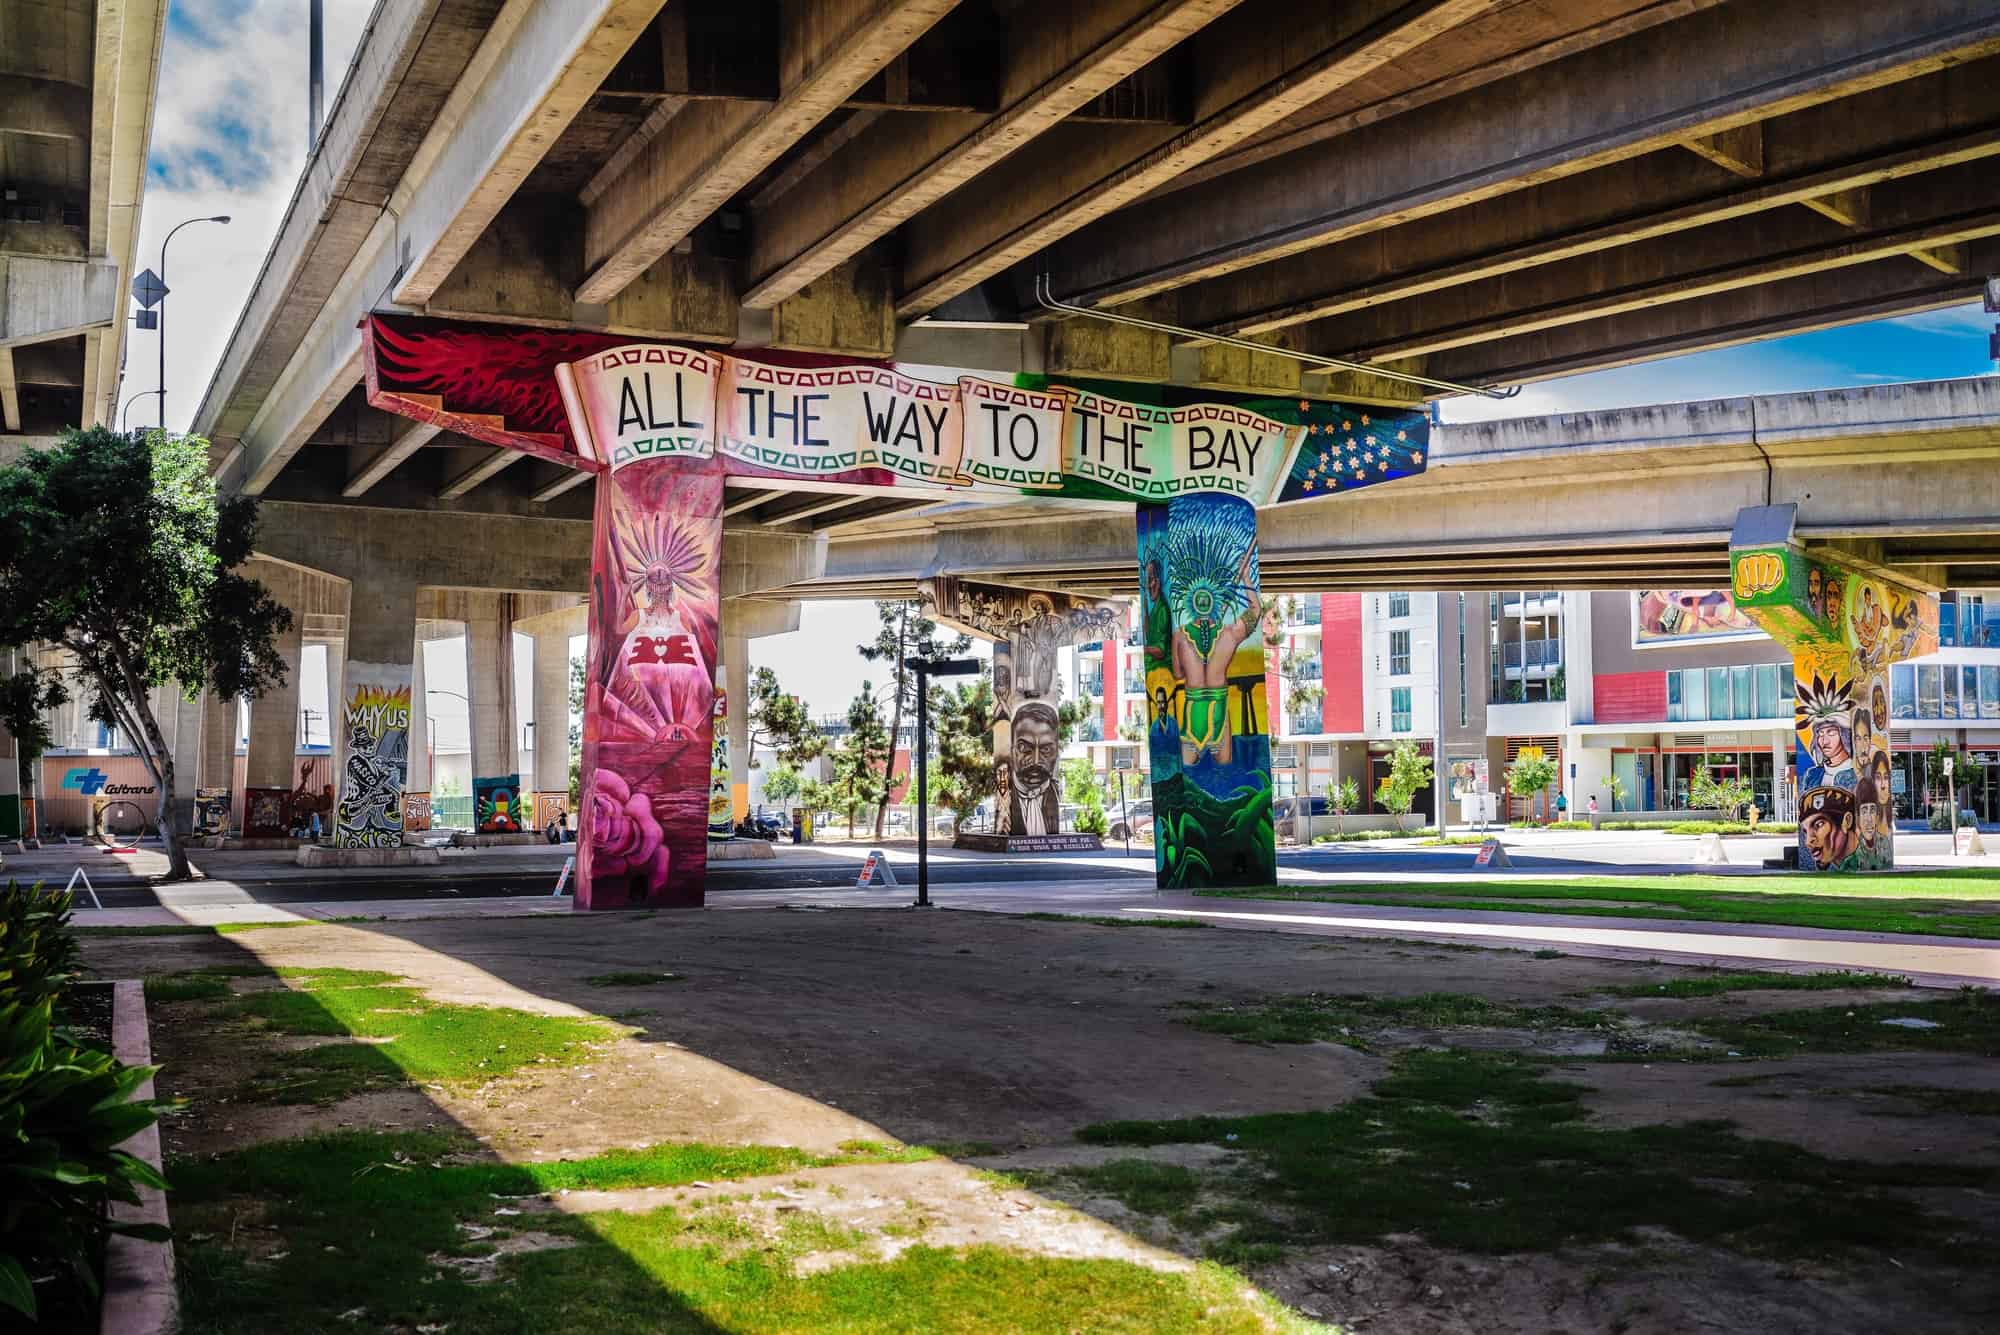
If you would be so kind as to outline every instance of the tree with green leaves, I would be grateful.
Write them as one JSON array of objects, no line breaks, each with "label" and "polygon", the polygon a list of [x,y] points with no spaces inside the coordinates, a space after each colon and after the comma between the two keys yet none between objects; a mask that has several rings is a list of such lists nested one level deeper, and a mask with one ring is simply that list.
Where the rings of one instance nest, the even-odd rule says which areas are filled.
[{"label": "tree with green leaves", "polygon": [[1414,741],[1406,740],[1397,743],[1391,755],[1389,774],[1378,787],[1375,799],[1397,819],[1398,829],[1403,828],[1403,820],[1413,807],[1415,796],[1432,783],[1433,774],[1431,760],[1423,755]]},{"label": "tree with green leaves", "polygon": [[1065,800],[1079,808],[1073,826],[1078,832],[1102,835],[1107,834],[1109,823],[1104,804],[1100,777],[1087,757],[1077,756],[1059,762]]},{"label": "tree with green leaves", "polygon": [[[46,674],[22,673],[0,677],[0,722],[15,739],[21,795],[30,799],[35,795],[34,778],[39,758],[54,743],[45,715],[66,701],[67,693],[60,680]],[[23,826],[23,836],[32,836],[34,832]]]},{"label": "tree with green leaves", "polygon": [[893,672],[889,687],[892,709],[887,733],[891,741],[883,767],[875,821],[875,837],[883,837],[890,797],[894,787],[890,772],[905,710],[914,711],[916,704],[916,674],[905,665],[911,656],[928,659],[963,654],[971,648],[970,636],[941,629],[936,622],[922,615],[922,600],[876,600],[879,626],[875,640],[857,647],[865,661],[890,663]]},{"label": "tree with green leaves", "polygon": [[788,805],[791,799],[798,797],[802,790],[802,779],[797,769],[780,761],[763,778],[762,791],[764,798],[782,807]]},{"label": "tree with green leaves", "polygon": [[[891,784],[889,775],[894,756],[893,742],[883,723],[873,684],[864,680],[861,691],[850,704],[846,718],[848,728],[833,756],[833,777],[828,787],[832,808],[845,811],[849,836],[854,832],[856,811],[873,803],[885,811]],[[881,837],[882,824],[878,818],[877,837]]]},{"label": "tree with green leaves", "polygon": [[774,752],[779,763],[798,771],[825,752],[826,740],[799,696],[784,692],[776,673],[766,665],[752,670],[749,679],[748,721],[752,756],[760,745]]},{"label": "tree with green leaves", "polygon": [[1533,798],[1542,794],[1546,805],[1546,790],[1557,781],[1558,771],[1556,762],[1539,749],[1523,751],[1508,772],[1507,780],[1510,793],[1527,801],[1532,815]]},{"label": "tree with green leaves", "polygon": [[1608,791],[1610,798],[1610,808],[1612,812],[1617,812],[1626,794],[1625,784],[1614,772],[1603,781],[1603,785]]},{"label": "tree with green leaves", "polygon": [[996,787],[992,739],[997,707],[989,678],[981,676],[969,684],[959,684],[955,688],[933,687],[932,711],[935,719],[936,775],[936,799],[953,812],[955,832],[983,801],[994,795]]},{"label": "tree with green leaves", "polygon": [[1735,775],[1725,778],[1716,778],[1705,764],[1697,768],[1690,782],[1690,799],[1695,808],[1716,808],[1724,819],[1731,819],[1752,800],[1753,790],[1749,781]]},{"label": "tree with green leaves", "polygon": [[224,700],[257,696],[284,679],[285,667],[273,641],[293,620],[259,583],[233,572],[251,555],[258,516],[254,497],[220,497],[208,472],[208,442],[157,431],[127,434],[96,427],[66,433],[56,448],[30,452],[0,471],[0,647],[57,646],[68,660],[56,677],[33,663],[12,675],[38,684],[10,687],[3,699],[9,708],[66,701],[70,682],[84,691],[92,719],[117,727],[135,748],[160,793],[156,818],[174,880],[189,876],[182,814],[174,809],[175,766],[152,700],[163,686],[195,695],[205,688]]},{"label": "tree with green leaves", "polygon": [[1356,780],[1350,776],[1341,779],[1329,792],[1329,804],[1336,818],[1337,832],[1344,834],[1344,818],[1346,814],[1358,812],[1361,802],[1360,791]]}]

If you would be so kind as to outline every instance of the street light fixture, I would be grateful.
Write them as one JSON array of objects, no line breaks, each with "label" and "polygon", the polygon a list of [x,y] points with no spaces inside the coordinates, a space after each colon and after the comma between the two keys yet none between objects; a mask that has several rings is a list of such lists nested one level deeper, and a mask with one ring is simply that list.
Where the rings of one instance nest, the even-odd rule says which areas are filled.
[{"label": "street light fixture", "polygon": [[137,399],[158,394],[160,390],[156,389],[151,391],[141,391],[129,396],[121,410],[119,418],[119,429],[122,433],[126,428],[130,407]]},{"label": "street light fixture", "polygon": [[[159,427],[164,431],[166,398],[165,379],[165,356],[166,334],[165,308],[166,298],[163,293],[160,300],[159,321],[159,351],[158,356],[159,378]],[[227,225],[231,222],[231,215],[215,215],[185,220],[171,229],[162,243],[160,270],[161,287],[166,288],[167,270],[167,249],[174,235],[183,228],[196,223],[209,222]]]}]

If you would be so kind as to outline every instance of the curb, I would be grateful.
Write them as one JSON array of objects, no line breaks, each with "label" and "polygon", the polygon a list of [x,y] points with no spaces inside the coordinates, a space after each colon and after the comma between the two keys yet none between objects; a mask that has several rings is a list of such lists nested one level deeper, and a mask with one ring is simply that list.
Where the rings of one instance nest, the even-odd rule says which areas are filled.
[{"label": "curb", "polygon": [[[151,1242],[113,1234],[106,1242],[99,1335],[166,1335],[177,1327],[177,1299],[173,1243]],[[112,1030],[113,1052],[126,1065],[150,1065],[150,1039],[142,980],[115,981]],[[114,1202],[108,1210],[117,1222],[168,1224],[168,1211],[165,1193],[141,1186],[137,1207]],[[159,1169],[162,1161],[159,1130],[155,1122],[117,1147]],[[137,1088],[136,1099],[154,1098],[154,1085],[150,1079]]]}]

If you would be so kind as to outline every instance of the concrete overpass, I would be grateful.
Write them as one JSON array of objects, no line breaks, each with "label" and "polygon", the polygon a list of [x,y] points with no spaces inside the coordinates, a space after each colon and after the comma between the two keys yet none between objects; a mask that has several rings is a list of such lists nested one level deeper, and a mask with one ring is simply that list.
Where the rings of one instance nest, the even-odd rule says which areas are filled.
[{"label": "concrete overpass", "polygon": [[125,349],[126,317],[167,0],[0,0],[0,253],[0,459],[26,445],[50,440],[61,426],[115,421]]},{"label": "concrete overpass", "polygon": [[[1063,10],[950,0],[821,0],[794,7],[726,0],[384,0],[374,15],[196,420],[228,485],[279,499],[455,513],[583,518],[579,473],[377,412],[362,401],[359,317],[387,309],[683,341],[1408,403],[1426,391],[1376,373],[1329,371],[1208,340],[1218,332],[1463,383],[1508,383],[1967,300],[2000,265],[2000,188],[1987,160],[2000,150],[2000,12],[1983,0],[1597,0],[1554,6],[1522,0],[1370,0],[1328,8],[1270,0],[1089,0]],[[742,487],[736,519],[808,532],[894,506],[800,514],[793,498]],[[1059,297],[1186,327],[1180,336],[1040,313],[1027,295],[1044,272]]]}]

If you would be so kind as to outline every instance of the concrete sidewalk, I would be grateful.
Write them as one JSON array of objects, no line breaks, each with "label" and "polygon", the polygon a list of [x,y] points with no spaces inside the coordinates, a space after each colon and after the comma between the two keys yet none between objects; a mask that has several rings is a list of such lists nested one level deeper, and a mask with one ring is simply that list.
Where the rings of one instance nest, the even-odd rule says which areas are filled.
[{"label": "concrete sidewalk", "polygon": [[[1835,968],[1905,974],[1927,987],[2000,986],[2000,945],[1960,938],[1832,931],[1774,926],[1355,905],[1229,900],[1138,890],[1127,880],[939,887],[932,895],[939,908],[1006,914],[1045,912],[1076,915],[1197,918],[1219,928],[1344,937],[1380,936],[1524,949],[1554,948],[1578,956],[1807,972]],[[82,927],[144,927],[314,921],[349,922],[571,914],[573,900],[546,896],[261,904],[243,892],[219,897],[184,893],[193,887],[167,887],[159,907],[81,912],[77,920]],[[866,890],[780,889],[711,894],[710,911],[908,909],[915,892],[907,886]]]}]

